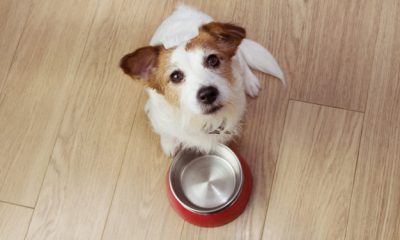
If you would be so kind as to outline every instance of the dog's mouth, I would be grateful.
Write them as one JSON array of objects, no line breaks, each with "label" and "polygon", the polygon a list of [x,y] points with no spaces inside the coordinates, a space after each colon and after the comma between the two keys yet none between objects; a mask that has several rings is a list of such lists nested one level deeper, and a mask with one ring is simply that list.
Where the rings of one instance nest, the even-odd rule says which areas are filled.
[{"label": "dog's mouth", "polygon": [[223,106],[224,105],[214,105],[216,106],[212,106],[204,110],[204,114],[209,115],[209,114],[213,114],[219,111]]}]

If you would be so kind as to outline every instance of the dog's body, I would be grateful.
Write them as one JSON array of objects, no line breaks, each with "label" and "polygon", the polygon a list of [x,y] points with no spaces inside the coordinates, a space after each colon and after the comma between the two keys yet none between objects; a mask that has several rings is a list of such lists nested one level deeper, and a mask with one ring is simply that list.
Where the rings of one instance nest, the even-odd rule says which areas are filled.
[{"label": "dog's body", "polygon": [[149,97],[145,110],[156,133],[160,134],[162,150],[169,155],[173,155],[182,147],[194,147],[202,151],[208,151],[218,143],[225,143],[229,141],[240,132],[241,123],[245,110],[246,100],[245,93],[253,97],[257,96],[260,88],[258,79],[252,72],[249,67],[271,74],[283,80],[283,74],[275,60],[267,50],[257,43],[245,38],[245,29],[233,25],[213,22],[212,18],[196,10],[186,6],[180,6],[169,18],[164,21],[156,32],[151,42],[151,46],[139,49],[132,53],[125,56],[121,61],[121,66],[124,72],[136,79],[141,79],[149,87],[147,90]]}]

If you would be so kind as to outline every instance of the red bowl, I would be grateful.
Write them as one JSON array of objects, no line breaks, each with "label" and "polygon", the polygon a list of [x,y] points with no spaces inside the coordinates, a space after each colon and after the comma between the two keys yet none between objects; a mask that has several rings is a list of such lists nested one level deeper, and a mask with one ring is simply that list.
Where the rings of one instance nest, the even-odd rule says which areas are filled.
[{"label": "red bowl", "polygon": [[252,179],[250,171],[248,166],[245,160],[239,155],[235,152],[236,157],[239,160],[242,171],[243,179],[240,191],[234,200],[227,206],[222,209],[215,212],[207,213],[200,213],[192,210],[184,206],[181,201],[178,200],[172,189],[171,184],[170,176],[171,166],[167,175],[167,194],[170,202],[173,207],[180,216],[186,221],[198,226],[207,227],[215,227],[227,224],[237,218],[244,210],[249,200],[251,192],[252,186]]}]

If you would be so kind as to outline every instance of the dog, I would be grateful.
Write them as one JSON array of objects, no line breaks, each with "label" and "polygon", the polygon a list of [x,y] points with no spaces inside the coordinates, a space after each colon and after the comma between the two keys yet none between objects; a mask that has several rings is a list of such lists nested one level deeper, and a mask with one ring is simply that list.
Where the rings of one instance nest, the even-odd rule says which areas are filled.
[{"label": "dog", "polygon": [[233,24],[217,22],[203,12],[185,5],[181,5],[159,26],[148,46],[142,47],[124,56],[120,62],[120,66],[125,74],[145,85],[149,98],[145,106],[145,111],[155,132],[160,135],[160,141],[162,149],[166,155],[173,156],[182,148],[193,148],[206,153],[219,143],[227,143],[240,133],[241,125],[246,106],[246,94],[252,97],[256,97],[260,89],[259,81],[250,68],[275,76],[285,82],[282,71],[274,58],[269,51],[256,42],[246,38],[246,32],[244,28]]}]

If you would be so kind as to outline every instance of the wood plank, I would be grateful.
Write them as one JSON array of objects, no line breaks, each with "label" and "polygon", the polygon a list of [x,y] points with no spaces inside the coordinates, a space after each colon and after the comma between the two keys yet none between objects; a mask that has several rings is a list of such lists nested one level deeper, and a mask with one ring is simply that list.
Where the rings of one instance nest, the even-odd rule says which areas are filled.
[{"label": "wood plank", "polygon": [[276,172],[264,229],[263,239],[330,239],[335,240],[344,238],[347,221],[359,144],[362,126],[363,114],[316,105],[290,101]]},{"label": "wood plank", "polygon": [[371,72],[376,44],[376,38],[382,1],[368,1],[356,0],[354,1],[304,1],[300,4],[296,1],[289,1],[297,17],[294,24],[299,25],[303,29],[299,39],[301,47],[296,71],[296,79],[292,81],[291,98],[293,99],[365,112],[368,88],[371,78]]},{"label": "wood plank", "polygon": [[[146,24],[148,28],[157,27],[151,21],[160,21],[161,14],[164,8],[159,8],[159,1],[149,1],[150,7],[140,1],[122,1],[100,1],[94,22],[73,88],[72,93],[56,143],[52,157],[29,230],[27,239],[81,239],[88,240],[101,238],[119,173],[125,153],[138,104],[140,94],[142,90],[138,85],[126,77],[118,67],[119,59],[128,51],[147,40],[151,35],[147,31],[135,32],[131,29],[139,29]],[[127,229],[132,225],[124,225]]]},{"label": "wood plank", "polygon": [[0,130],[1,134],[0,145],[0,200],[17,203],[28,206],[34,206],[40,189],[53,147],[58,129],[61,122],[72,84],[81,58],[85,42],[94,13],[96,4],[96,0],[84,1],[57,1],[35,0],[17,51],[9,74],[2,91],[3,96],[0,105]]},{"label": "wood plank", "polygon": [[379,27],[378,46],[375,50],[374,64],[369,96],[359,157],[348,227],[346,239],[372,239],[391,240],[400,239],[400,106],[400,7],[400,3],[396,0],[384,1],[383,12]]},{"label": "wood plank", "polygon": [[33,210],[29,208],[22,207],[1,202],[0,203],[0,239],[5,240],[23,240],[26,234],[29,224]]},{"label": "wood plank", "polygon": [[[159,138],[151,129],[143,109],[147,98],[147,94],[143,92],[140,101],[134,124],[132,128],[131,135],[124,161],[107,222],[102,239],[179,239],[183,225],[183,221],[174,211],[170,206],[167,198],[165,180],[170,161],[162,152],[159,143]],[[129,51],[147,44],[155,29],[168,14],[172,12],[176,4],[172,2],[164,2],[164,4],[160,9],[158,1],[149,1],[146,10],[142,9],[137,11],[144,11],[148,13],[137,17],[134,24],[140,26],[141,21],[145,21],[150,25],[144,37],[137,36],[142,32],[138,32],[134,26],[127,31],[132,38],[138,37],[141,41],[136,41],[132,49],[126,50]],[[125,225],[129,222],[129,228]],[[151,19],[145,16],[152,16]],[[143,90],[142,86],[139,89]]]},{"label": "wood plank", "polygon": [[[289,89],[284,88],[280,82],[266,75],[258,74],[262,85],[262,89],[258,98],[249,100],[244,125],[244,130],[237,144],[240,152],[248,161],[253,177],[253,190],[251,199],[243,215],[230,224],[216,228],[201,228],[185,223],[181,239],[260,239],[266,212],[266,205],[269,198],[275,169],[288,101]],[[229,3],[212,1],[202,2],[202,9],[214,16],[217,20],[237,23],[245,27],[249,38],[256,40],[268,48],[278,60],[285,73],[285,77],[290,81],[295,78],[293,74],[296,60],[298,44],[293,36],[295,31],[291,24],[292,18],[291,13],[287,7],[287,1],[273,0],[275,1],[230,1]],[[268,11],[264,9],[274,9]]]},{"label": "wood plank", "polygon": [[[147,118],[143,110],[144,105],[147,100],[147,94],[143,92],[140,105],[132,131],[131,139],[129,144],[121,174],[118,183],[107,224],[104,231],[103,239],[117,239],[121,240],[126,239],[179,239],[184,221],[174,211],[170,205],[167,198],[166,187],[166,175],[171,160],[164,155],[159,145],[159,137],[153,133]],[[126,223],[130,223],[128,227]]]},{"label": "wood plank", "polygon": [[0,3],[0,51],[1,55],[0,62],[0,103],[2,98],[1,91],[5,82],[8,73],[19,41],[28,16],[30,12],[30,6],[31,0],[23,0],[19,1],[7,0],[2,0]]}]

